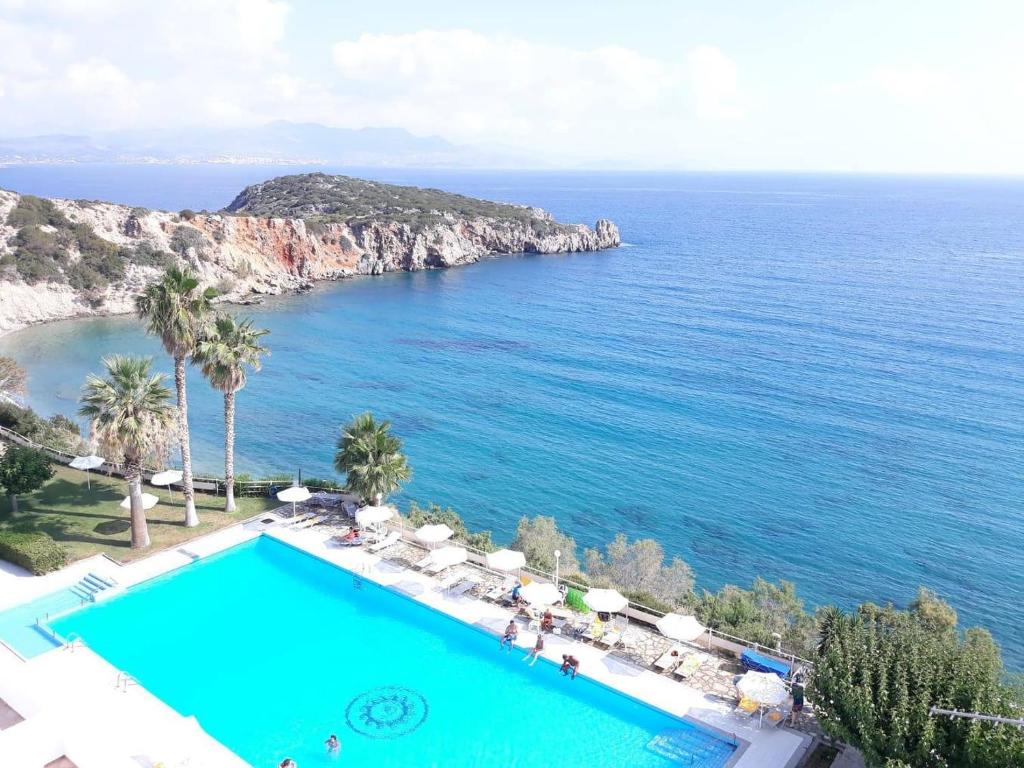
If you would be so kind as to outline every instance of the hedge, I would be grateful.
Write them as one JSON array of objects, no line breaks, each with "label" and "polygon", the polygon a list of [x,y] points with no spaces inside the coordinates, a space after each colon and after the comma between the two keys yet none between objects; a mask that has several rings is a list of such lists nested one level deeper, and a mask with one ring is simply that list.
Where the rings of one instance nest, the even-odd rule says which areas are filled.
[{"label": "hedge", "polygon": [[58,569],[66,565],[69,559],[69,551],[46,534],[30,532],[0,531],[0,558],[22,567],[37,575],[41,575]]}]

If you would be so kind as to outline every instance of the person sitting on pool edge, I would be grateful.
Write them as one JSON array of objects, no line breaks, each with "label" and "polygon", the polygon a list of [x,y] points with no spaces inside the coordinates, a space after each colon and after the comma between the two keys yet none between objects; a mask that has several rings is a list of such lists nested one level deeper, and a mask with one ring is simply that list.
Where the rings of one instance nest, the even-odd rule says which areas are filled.
[{"label": "person sitting on pool edge", "polygon": [[567,675],[571,670],[571,679],[575,679],[578,672],[579,662],[575,657],[564,653],[562,657],[563,661],[560,670],[563,675]]},{"label": "person sitting on pool edge", "polygon": [[514,620],[511,620],[505,630],[499,645],[499,649],[503,647],[507,644],[507,652],[511,652],[512,649],[517,638],[518,631]]},{"label": "person sitting on pool edge", "polygon": [[532,667],[536,662],[540,654],[544,648],[544,641],[542,633],[538,633],[534,647],[527,655],[523,657],[523,662],[531,658],[530,666]]}]

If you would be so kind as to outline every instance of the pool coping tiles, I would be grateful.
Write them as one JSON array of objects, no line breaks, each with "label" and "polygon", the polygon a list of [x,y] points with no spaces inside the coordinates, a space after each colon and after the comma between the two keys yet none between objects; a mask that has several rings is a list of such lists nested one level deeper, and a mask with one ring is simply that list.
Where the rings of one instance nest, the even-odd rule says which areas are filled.
[{"label": "pool coping tiles", "polygon": [[[445,614],[480,631],[498,635],[511,614],[499,606],[468,596],[449,596],[431,576],[398,566],[362,549],[329,547],[327,535],[314,529],[296,530],[246,521],[188,542],[187,551],[172,548],[123,566],[102,556],[89,558],[44,577],[28,577],[0,571],[0,611],[73,585],[89,571],[116,578],[120,588],[130,587],[263,535],[274,539]],[[122,729],[112,727],[124,713],[105,711],[125,708],[109,696],[118,671],[89,649],[54,649],[28,661],[0,646],[0,697],[17,706],[26,720],[0,733],[0,753],[4,737],[44,717],[50,725],[48,732],[71,732],[105,747],[104,758],[91,763],[79,756],[76,763],[82,768],[138,766],[137,761],[114,762],[108,753],[118,744],[128,748]],[[782,727],[760,729],[733,716],[731,707],[679,682],[633,664],[590,645],[548,635],[542,656],[557,664],[568,647],[580,661],[580,674],[598,683],[739,744],[727,768],[794,768],[810,746],[810,736]],[[199,728],[193,718],[184,718],[140,686],[130,685],[119,701],[146,699],[148,706],[130,707],[141,733],[165,733],[186,723],[202,753],[203,765],[232,768],[248,764]],[[82,734],[81,723],[68,716],[52,718],[63,710],[53,699],[60,698],[59,687],[73,688],[95,717],[96,733]],[[525,653],[533,647],[536,633],[521,631],[516,645]],[[69,742],[50,736],[59,748]],[[50,760],[66,752],[73,757],[71,749],[54,753]],[[61,672],[54,680],[52,668],[58,666]]]}]

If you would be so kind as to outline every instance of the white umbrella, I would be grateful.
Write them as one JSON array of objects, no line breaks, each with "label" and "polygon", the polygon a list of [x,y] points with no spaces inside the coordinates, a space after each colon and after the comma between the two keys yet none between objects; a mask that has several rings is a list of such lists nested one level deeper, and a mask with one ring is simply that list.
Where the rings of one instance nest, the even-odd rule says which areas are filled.
[{"label": "white umbrella", "polygon": [[150,480],[150,484],[158,486],[166,486],[172,499],[173,495],[169,486],[173,483],[180,482],[183,477],[183,471],[170,469],[154,474]]},{"label": "white umbrella", "polygon": [[91,482],[89,474],[89,470],[97,468],[103,465],[105,459],[96,455],[91,455],[87,456],[79,456],[74,458],[69,464],[70,467],[85,471],[87,475],[87,488],[91,491]]},{"label": "white umbrella", "polygon": [[449,567],[466,561],[468,557],[468,551],[462,547],[456,546],[445,546],[431,552],[431,560],[437,567]]},{"label": "white umbrella", "polygon": [[700,624],[694,616],[686,616],[673,613],[668,613],[656,622],[657,629],[666,637],[676,640],[689,642],[695,640],[706,631],[704,626]]},{"label": "white umbrella", "polygon": [[428,524],[417,529],[416,534],[417,538],[424,543],[433,544],[439,543],[448,539],[454,534],[453,530],[445,524]]},{"label": "white umbrella", "polygon": [[[154,507],[159,501],[158,497],[152,494],[146,493],[142,493],[143,509],[148,510]],[[120,504],[120,507],[124,509],[131,509],[131,497],[127,495]]]},{"label": "white umbrella", "polygon": [[291,502],[293,506],[293,517],[297,508],[295,506],[297,502],[303,502],[309,499],[311,495],[310,491],[305,486],[290,486],[277,493],[276,498],[283,502]]},{"label": "white umbrella", "polygon": [[522,552],[506,549],[502,549],[486,554],[486,562],[488,567],[494,570],[506,572],[521,569],[525,564],[525,556]]},{"label": "white umbrella", "polygon": [[758,703],[760,709],[759,724],[765,707],[777,707],[789,698],[788,688],[776,674],[753,671],[748,671],[739,681],[736,686],[742,697]]},{"label": "white umbrella", "polygon": [[584,601],[590,609],[598,612],[609,613],[613,613],[623,610],[628,604],[628,600],[616,590],[610,589],[589,589],[587,593],[582,597]]},{"label": "white umbrella", "polygon": [[547,606],[558,602],[562,598],[561,593],[557,587],[551,583],[533,581],[521,587],[519,593],[520,597],[532,605],[542,605]]},{"label": "white umbrella", "polygon": [[367,526],[379,524],[385,522],[394,516],[395,512],[393,508],[386,506],[368,506],[357,510],[355,518],[357,523],[361,526]]}]

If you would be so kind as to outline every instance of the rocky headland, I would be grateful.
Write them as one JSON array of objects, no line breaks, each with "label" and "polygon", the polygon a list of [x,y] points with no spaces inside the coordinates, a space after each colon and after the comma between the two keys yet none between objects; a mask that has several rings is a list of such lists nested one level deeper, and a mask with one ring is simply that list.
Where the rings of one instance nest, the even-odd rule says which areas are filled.
[{"label": "rocky headland", "polygon": [[170,263],[188,264],[228,301],[245,302],[256,296],[306,288],[317,282],[390,272],[452,267],[503,254],[595,251],[620,245],[619,231],[613,222],[599,219],[594,228],[560,223],[540,209],[491,202],[435,190],[396,186],[321,173],[282,177],[248,187],[222,212],[158,211],[104,202],[46,199],[0,190],[0,333],[36,323],[83,316],[132,312],[134,297]]}]

